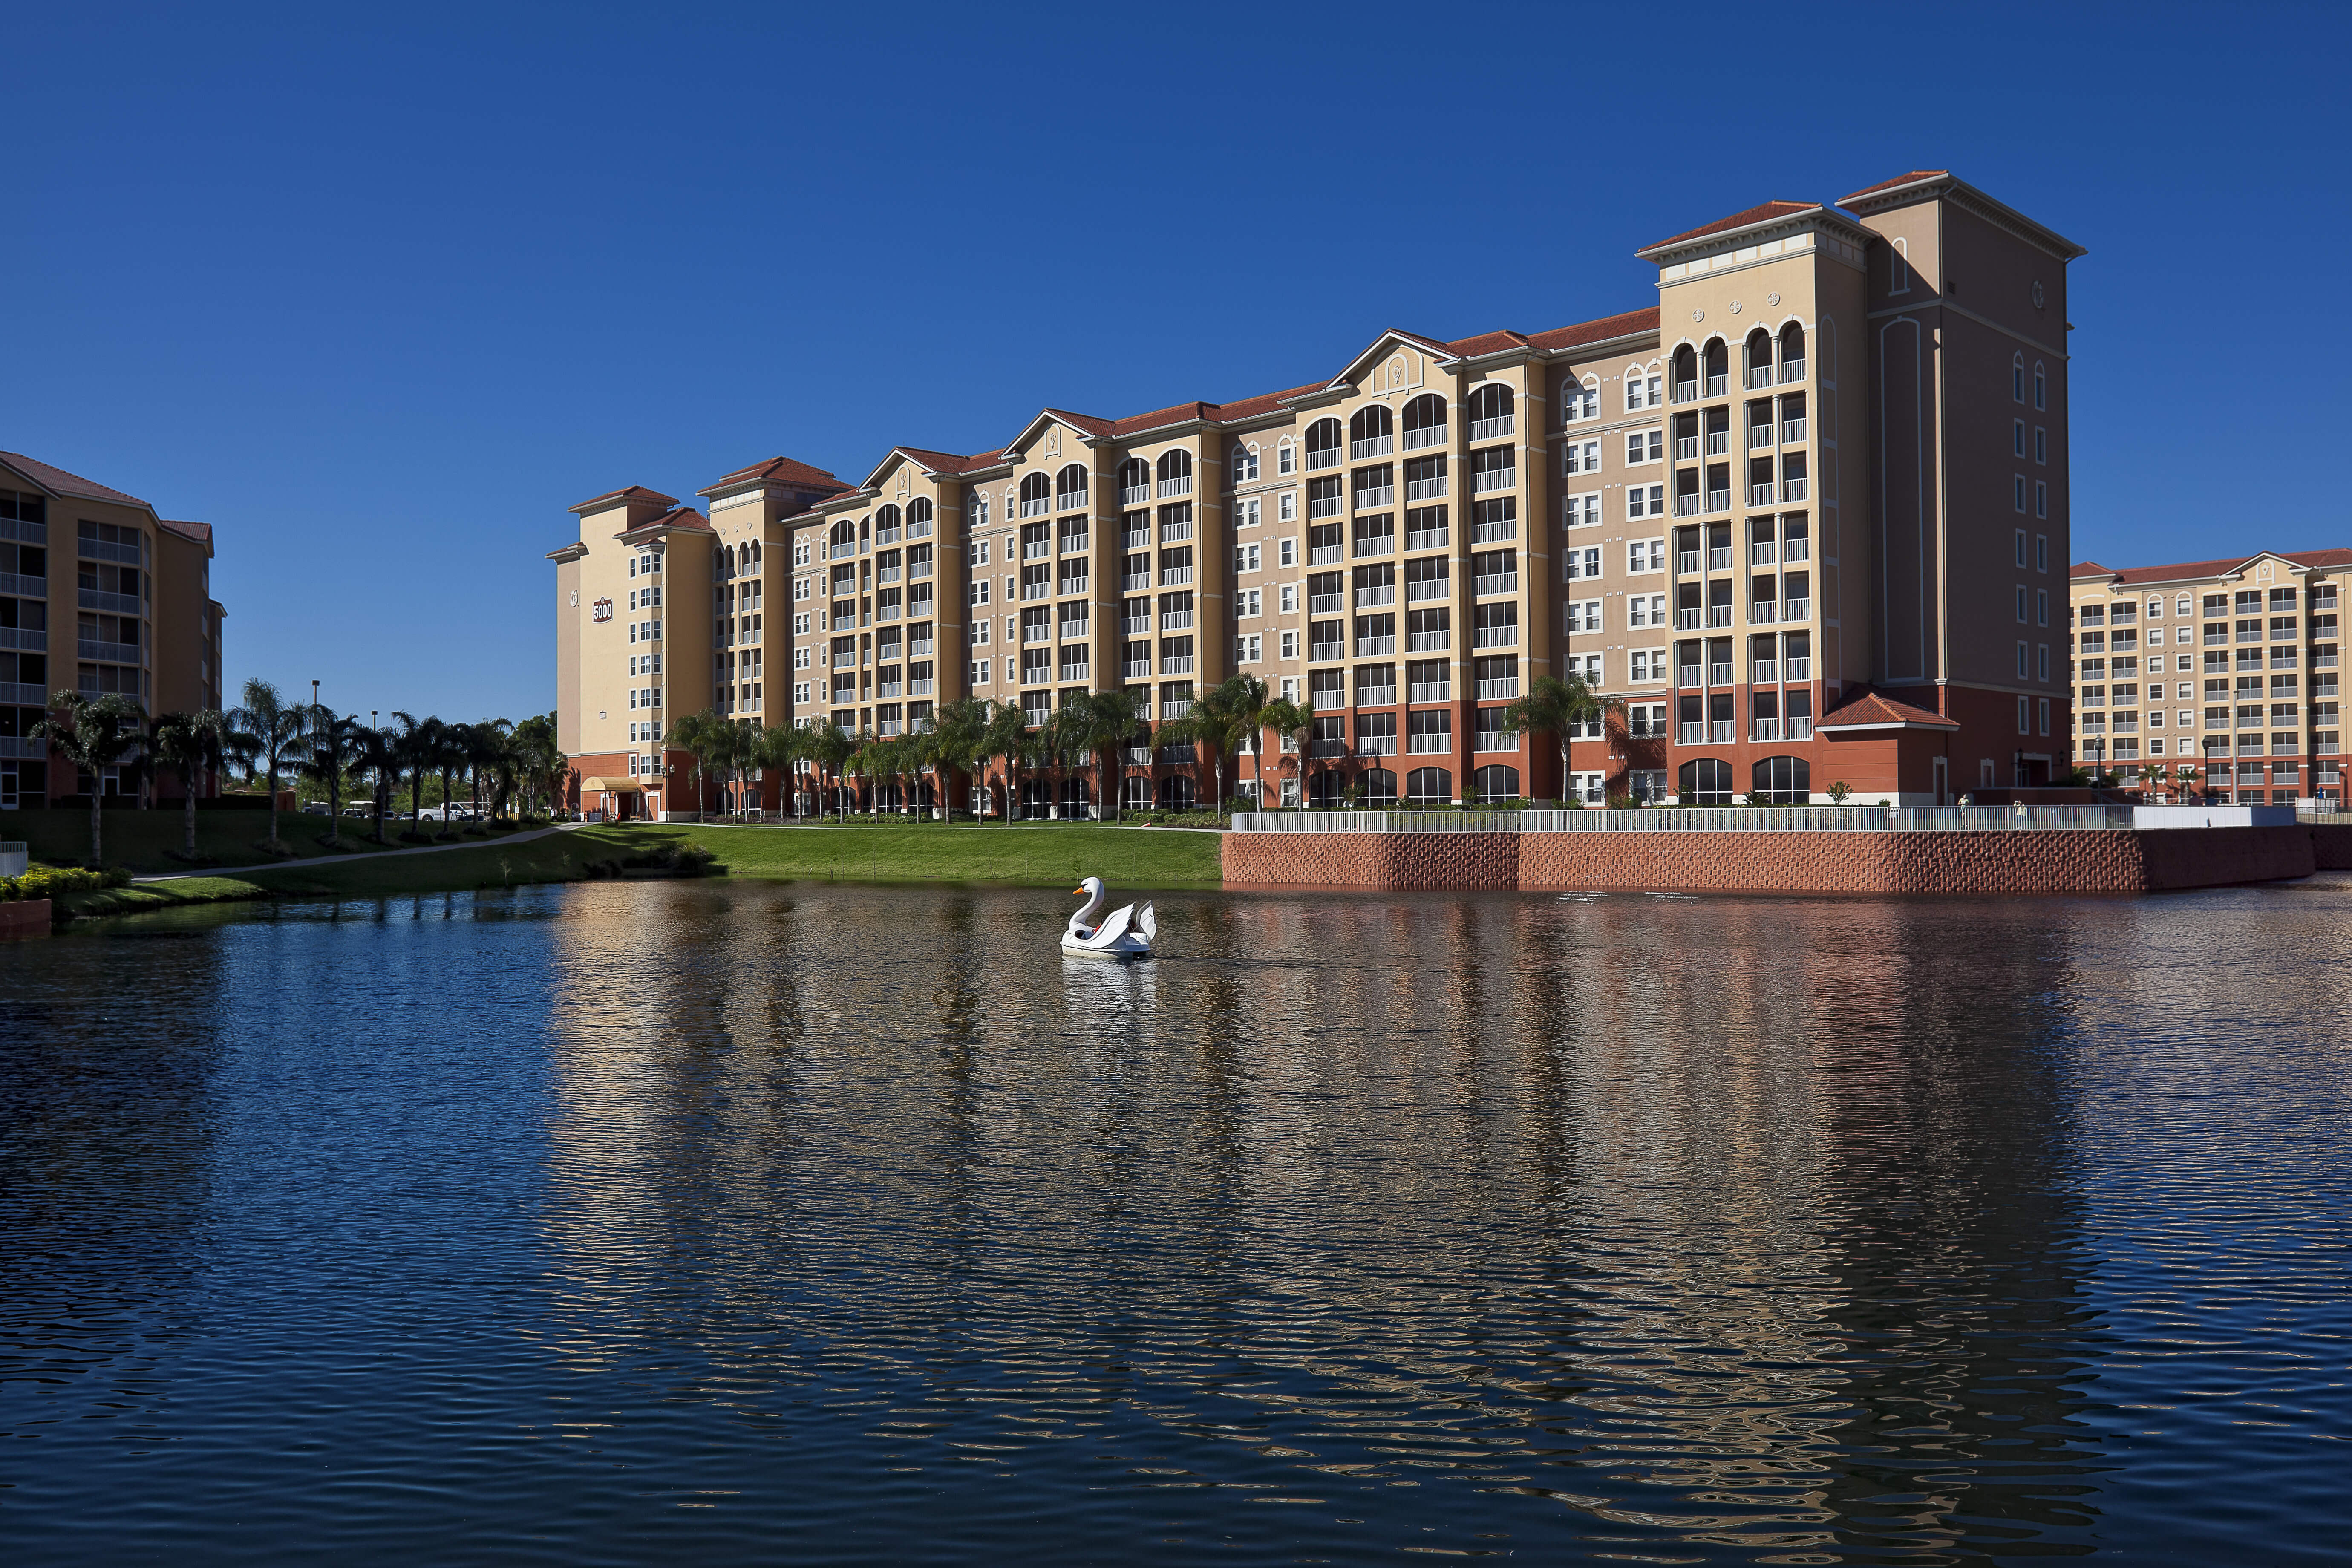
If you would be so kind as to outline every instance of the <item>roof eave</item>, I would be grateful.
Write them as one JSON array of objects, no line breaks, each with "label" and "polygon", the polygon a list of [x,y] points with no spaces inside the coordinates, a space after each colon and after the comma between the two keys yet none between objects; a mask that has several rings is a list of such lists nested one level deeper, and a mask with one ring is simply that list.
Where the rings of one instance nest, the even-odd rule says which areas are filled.
[{"label": "roof eave", "polygon": [[2063,262],[2087,255],[2087,249],[1958,177],[1946,172],[1865,194],[1859,192],[1843,199],[1840,205],[1851,206],[1858,213],[1875,213],[1950,192],[1963,193],[1969,200],[1982,205],[2024,233]]},{"label": "roof eave", "polygon": [[1736,248],[1743,239],[1780,226],[1820,223],[1839,230],[1849,240],[1866,245],[1872,237],[1870,231],[1833,207],[1822,204],[1796,212],[1779,215],[1744,225],[1693,237],[1663,241],[1634,252],[1636,258],[1665,266],[1686,256],[1726,248]]}]

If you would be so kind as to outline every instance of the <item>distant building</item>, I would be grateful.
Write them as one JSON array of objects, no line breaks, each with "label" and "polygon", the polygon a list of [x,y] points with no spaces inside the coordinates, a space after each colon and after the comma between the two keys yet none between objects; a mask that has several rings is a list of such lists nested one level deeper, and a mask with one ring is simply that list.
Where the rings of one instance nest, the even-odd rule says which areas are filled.
[{"label": "distant building", "polygon": [[[0,810],[37,807],[100,794],[133,794],[137,771],[111,770],[95,781],[52,759],[46,741],[29,734],[54,690],[69,687],[89,696],[120,692],[151,717],[222,706],[222,607],[208,593],[214,542],[211,524],[163,519],[148,502],[16,453],[0,452]],[[180,782],[166,770],[149,787],[167,798],[179,798]]]},{"label": "distant building", "polygon": [[2341,802],[2337,587],[2352,572],[2352,549],[2337,548],[2116,570],[2089,562],[2072,568],[2070,587],[2076,765],[2106,770],[2143,786],[2178,791],[2183,768],[2190,771],[2190,788],[2245,802],[2283,805],[2314,797]]},{"label": "distant building", "polygon": [[[705,708],[767,725],[829,723],[886,736],[924,727],[938,702],[977,695],[1045,714],[1076,692],[1127,688],[1163,720],[1237,671],[1317,707],[1307,753],[1228,769],[1262,799],[1458,801],[1510,797],[1820,800],[1839,781],[1864,798],[1944,803],[1978,785],[2048,783],[2070,734],[2060,577],[2069,558],[2066,267],[2083,249],[1945,172],[1905,174],[1831,204],[1771,201],[1639,250],[1658,270],[1655,305],[1546,332],[1496,331],[1454,342],[1391,330],[1314,383],[1221,404],[1192,402],[1115,419],[1047,407],[995,450],[967,456],[899,445],[856,484],[782,458],[710,486],[709,518],[640,488],[583,503],[581,541],[557,552],[562,710],[598,777],[677,801],[686,771],[661,741],[665,722]],[[1506,732],[1504,710],[1538,677],[1572,672],[1625,706],[1626,721],[1583,727],[1564,773],[1550,739]],[[1118,785],[1132,802],[1184,805],[1208,773],[1137,747]],[[1069,810],[1090,787],[1036,778],[1024,806]]]}]

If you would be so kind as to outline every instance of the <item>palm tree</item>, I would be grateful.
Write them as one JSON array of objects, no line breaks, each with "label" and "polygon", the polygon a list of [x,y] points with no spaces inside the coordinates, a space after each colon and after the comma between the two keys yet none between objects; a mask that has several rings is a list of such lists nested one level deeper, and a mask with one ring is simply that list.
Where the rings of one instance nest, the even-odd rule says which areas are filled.
[{"label": "palm tree", "polygon": [[324,841],[331,847],[340,847],[340,816],[343,786],[347,774],[367,759],[370,731],[352,717],[337,715],[321,706],[314,711],[308,724],[309,749],[299,763],[300,772],[327,789],[330,807],[330,826]]},{"label": "palm tree", "polygon": [[403,770],[402,736],[389,726],[374,727],[359,726],[352,721],[359,747],[358,768],[373,776],[373,840],[379,843],[385,842],[383,829],[391,795]]},{"label": "palm tree", "polygon": [[968,697],[941,704],[934,712],[929,735],[931,757],[940,777],[940,793],[950,826],[953,820],[953,773],[971,774],[981,760],[979,750],[988,729],[989,710],[986,701]]},{"label": "palm tree", "polygon": [[230,715],[235,725],[252,738],[252,758],[264,765],[268,800],[268,845],[278,847],[278,782],[282,773],[299,758],[299,749],[307,735],[310,714],[308,705],[287,704],[272,683],[256,679],[245,682],[242,705]]},{"label": "palm tree", "polygon": [[1036,740],[1026,713],[1017,703],[999,701],[992,707],[988,723],[979,745],[979,756],[983,759],[1002,758],[1005,764],[1005,805],[1003,820],[1008,826],[1013,820],[1021,763],[1034,754]]},{"label": "palm tree", "polygon": [[1504,734],[1514,739],[1523,731],[1554,735],[1562,764],[1563,791],[1570,775],[1570,735],[1573,727],[1600,717],[1606,709],[1613,710],[1622,705],[1613,701],[1606,703],[1595,697],[1580,676],[1571,672],[1563,678],[1548,675],[1536,676],[1527,693],[1511,702],[1503,712]]},{"label": "palm tree", "polygon": [[1265,710],[1265,689],[1264,683],[1245,675],[1231,678],[1194,700],[1181,717],[1161,727],[1161,735],[1167,739],[1206,745],[1210,750],[1215,790],[1212,809],[1222,816],[1224,807],[1223,765],[1226,755],[1248,741],[1259,725]]},{"label": "palm tree", "polygon": [[1296,767],[1299,776],[1300,809],[1307,805],[1306,764],[1310,753],[1317,714],[1311,695],[1303,705],[1288,697],[1277,697],[1261,706],[1256,721],[1260,728],[1274,731],[1279,737],[1292,744],[1281,754]]},{"label": "palm tree", "polygon": [[94,868],[101,863],[100,781],[104,769],[119,766],[139,749],[145,732],[142,715],[135,704],[121,694],[106,694],[92,700],[75,689],[58,689],[50,696],[49,713],[33,726],[32,733],[47,739],[53,750],[90,778],[90,865]]},{"label": "palm tree", "polygon": [[392,761],[396,772],[406,772],[411,783],[412,802],[411,819],[421,822],[421,793],[424,775],[432,762],[432,752],[427,741],[425,725],[437,721],[429,720],[421,721],[404,710],[394,710],[393,716],[399,728],[386,727]]},{"label": "palm tree", "polygon": [[[845,801],[842,799],[838,782],[856,743],[836,721],[828,717],[807,731],[804,744],[809,760],[817,764],[820,784],[829,773],[836,782],[835,788],[836,805],[842,820],[845,823],[847,808]],[[820,799],[819,816],[824,815]]]},{"label": "palm tree", "polygon": [[511,754],[528,801],[535,802],[543,796],[551,797],[561,792],[556,781],[568,769],[569,762],[557,746],[558,729],[554,714],[530,716],[515,725],[511,740]]},{"label": "palm tree", "polygon": [[445,826],[447,821],[447,809],[451,803],[450,774],[463,764],[464,751],[460,733],[465,726],[442,721],[436,717],[425,721],[425,742],[428,752],[428,765],[437,774],[440,785],[440,803]]},{"label": "palm tree", "polygon": [[[763,773],[773,769],[782,773],[793,797],[793,816],[799,816],[799,771],[805,748],[803,732],[787,725],[760,729],[755,739],[754,763]],[[782,805],[783,786],[780,786],[779,807]]]},{"label": "palm tree", "polygon": [[1247,748],[1253,759],[1259,805],[1264,807],[1264,771],[1263,752],[1264,717],[1271,694],[1264,679],[1244,673],[1230,678],[1218,688],[1235,720],[1235,738],[1238,744]]},{"label": "palm tree", "polygon": [[193,859],[196,854],[196,800],[199,776],[207,772],[217,773],[223,764],[228,726],[224,714],[213,709],[195,712],[169,714],[155,722],[152,733],[150,749],[160,763],[172,769],[182,783],[184,794],[185,856]]},{"label": "palm tree", "polygon": [[1097,773],[1097,816],[1116,821],[1123,815],[1124,769],[1119,756],[1143,729],[1149,714],[1149,699],[1134,691],[1122,689],[1085,695],[1066,708],[1077,707],[1078,716],[1073,721],[1082,754],[1094,757]]}]

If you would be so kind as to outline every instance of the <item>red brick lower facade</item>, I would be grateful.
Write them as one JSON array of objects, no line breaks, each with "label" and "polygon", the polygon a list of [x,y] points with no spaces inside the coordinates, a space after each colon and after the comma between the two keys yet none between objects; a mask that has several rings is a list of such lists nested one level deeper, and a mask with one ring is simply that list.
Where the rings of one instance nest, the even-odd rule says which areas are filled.
[{"label": "red brick lower facade", "polygon": [[1223,839],[1223,876],[1226,887],[1307,887],[1394,890],[1581,890],[1877,894],[2132,893],[2296,879],[2323,868],[2352,868],[2352,827],[2274,826],[2144,831],[1475,833],[1233,833]]}]

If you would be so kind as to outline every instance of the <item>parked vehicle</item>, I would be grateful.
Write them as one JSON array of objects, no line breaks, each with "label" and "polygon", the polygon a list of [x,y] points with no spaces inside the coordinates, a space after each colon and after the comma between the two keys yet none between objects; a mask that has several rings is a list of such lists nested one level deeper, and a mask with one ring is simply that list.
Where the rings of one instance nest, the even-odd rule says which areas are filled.
[{"label": "parked vehicle", "polygon": [[464,805],[451,804],[446,805],[425,808],[418,814],[417,820],[442,823],[467,822],[478,820],[478,816]]}]

